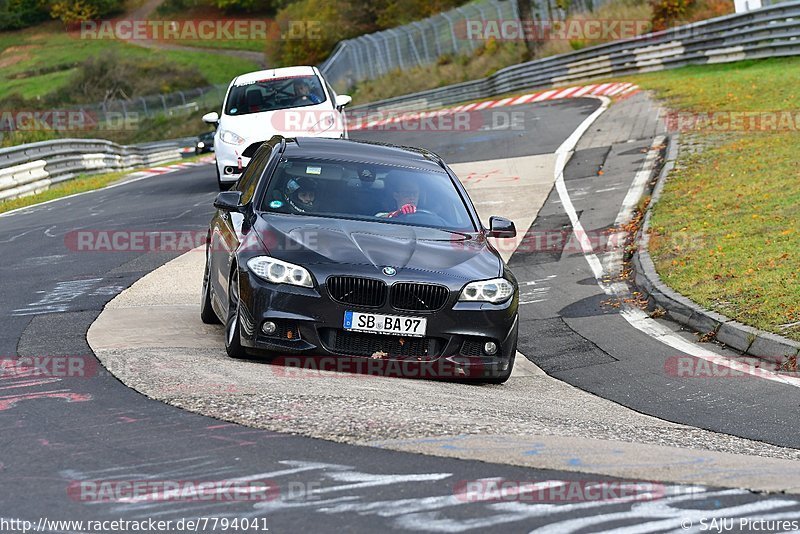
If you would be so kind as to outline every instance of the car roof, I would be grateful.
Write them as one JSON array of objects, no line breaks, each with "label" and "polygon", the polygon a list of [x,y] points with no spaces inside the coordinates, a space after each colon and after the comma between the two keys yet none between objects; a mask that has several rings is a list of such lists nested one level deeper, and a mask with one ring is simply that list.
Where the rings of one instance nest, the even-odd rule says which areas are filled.
[{"label": "car roof", "polygon": [[387,144],[370,141],[339,139],[301,137],[286,139],[286,148],[285,155],[292,157],[311,157],[317,159],[330,159],[363,163],[387,165],[402,167],[412,167],[439,172],[445,172],[438,155],[425,149]]},{"label": "car roof", "polygon": [[314,75],[316,74],[312,66],[295,66],[264,70],[252,72],[240,75],[233,80],[233,85],[245,85],[260,81],[267,80],[273,78],[279,78]]}]

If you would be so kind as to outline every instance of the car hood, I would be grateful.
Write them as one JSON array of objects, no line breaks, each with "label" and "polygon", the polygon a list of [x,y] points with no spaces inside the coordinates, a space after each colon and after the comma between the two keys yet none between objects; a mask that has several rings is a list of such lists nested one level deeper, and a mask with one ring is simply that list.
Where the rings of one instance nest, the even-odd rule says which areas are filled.
[{"label": "car hood", "polygon": [[[332,131],[341,131],[341,117],[331,106],[329,102],[325,102],[316,105],[240,115],[236,116],[224,115],[220,122],[220,130],[229,130],[246,139],[247,143],[267,139],[277,134],[286,137],[311,136],[317,135],[322,136]],[[321,121],[325,121],[326,130],[322,130]],[[334,119],[328,127],[329,118]]]},{"label": "car hood", "polygon": [[501,260],[482,234],[468,234],[437,229],[366,221],[337,220],[328,218],[272,214],[260,217],[255,229],[262,245],[271,256],[292,263],[310,266],[317,264],[337,264],[372,265],[379,271],[387,265],[401,271],[406,269],[441,272],[456,278],[473,280],[498,276],[501,272]]}]

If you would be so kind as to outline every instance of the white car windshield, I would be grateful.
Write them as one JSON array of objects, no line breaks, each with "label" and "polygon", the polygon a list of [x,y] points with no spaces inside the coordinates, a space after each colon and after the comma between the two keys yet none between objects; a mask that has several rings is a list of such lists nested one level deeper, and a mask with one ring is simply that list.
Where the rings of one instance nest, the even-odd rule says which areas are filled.
[{"label": "white car windshield", "polygon": [[325,102],[327,98],[318,77],[315,75],[274,78],[257,81],[253,83],[233,86],[230,91],[225,106],[225,114],[234,116],[291,108],[309,106]]}]

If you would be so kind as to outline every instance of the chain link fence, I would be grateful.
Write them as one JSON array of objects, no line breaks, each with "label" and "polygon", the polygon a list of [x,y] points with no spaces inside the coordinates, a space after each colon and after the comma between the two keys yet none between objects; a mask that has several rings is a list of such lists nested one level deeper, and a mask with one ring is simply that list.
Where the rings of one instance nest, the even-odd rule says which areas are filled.
[{"label": "chain link fence", "polygon": [[[79,121],[78,129],[109,128],[113,129],[125,124],[132,124],[145,118],[164,116],[186,115],[203,110],[210,111],[219,109],[227,88],[227,84],[218,84],[204,87],[127,99],[111,99],[99,103],[74,105],[68,108],[42,110],[39,115],[45,128],[51,121],[49,117],[60,114],[65,116],[76,115],[77,117],[73,122]],[[0,113],[0,134],[23,129],[36,129],[37,116],[35,112],[16,113],[12,110],[4,110],[8,112]],[[34,121],[22,123],[19,116],[24,115],[26,120]]]},{"label": "chain link fence", "polygon": [[482,44],[482,39],[470,38],[470,24],[478,21],[519,22],[523,16],[525,21],[546,26],[548,22],[565,20],[569,13],[591,11],[608,0],[481,0],[413,23],[339,42],[327,60],[320,65],[320,70],[337,90],[347,90],[360,81],[378,78],[397,69],[405,69],[432,64],[443,56],[469,54]]},{"label": "chain link fence", "polygon": [[189,89],[165,94],[152,95],[125,100],[121,99],[110,100],[106,102],[83,106],[74,106],[78,109],[96,114],[99,117],[105,117],[122,115],[126,117],[130,115],[142,118],[163,115],[169,116],[192,113],[206,108],[216,109],[224,97],[227,85],[219,84],[200,88]]}]

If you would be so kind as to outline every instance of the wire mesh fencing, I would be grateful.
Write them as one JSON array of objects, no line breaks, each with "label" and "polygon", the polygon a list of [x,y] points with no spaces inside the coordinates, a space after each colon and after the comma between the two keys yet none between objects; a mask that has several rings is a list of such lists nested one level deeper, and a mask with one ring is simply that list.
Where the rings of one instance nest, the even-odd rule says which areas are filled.
[{"label": "wire mesh fencing", "polygon": [[320,69],[331,84],[339,90],[347,90],[360,81],[378,78],[398,69],[405,69],[433,64],[446,55],[454,56],[471,53],[486,41],[486,30],[492,28],[501,33],[504,27],[531,25],[545,27],[555,21],[564,21],[569,13],[591,11],[607,0],[480,0],[417,22],[339,42],[327,60],[320,65]]}]

